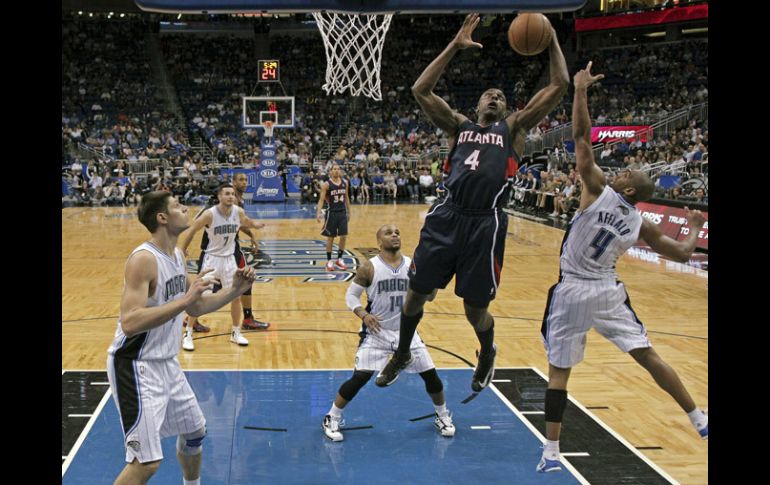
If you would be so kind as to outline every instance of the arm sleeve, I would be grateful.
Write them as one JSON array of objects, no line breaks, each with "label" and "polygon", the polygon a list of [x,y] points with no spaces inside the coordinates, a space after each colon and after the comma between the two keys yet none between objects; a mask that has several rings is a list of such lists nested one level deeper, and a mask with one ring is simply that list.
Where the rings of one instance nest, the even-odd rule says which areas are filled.
[{"label": "arm sleeve", "polygon": [[365,289],[364,287],[352,281],[346,292],[346,303],[349,309],[353,311],[357,308],[362,306],[360,298]]}]

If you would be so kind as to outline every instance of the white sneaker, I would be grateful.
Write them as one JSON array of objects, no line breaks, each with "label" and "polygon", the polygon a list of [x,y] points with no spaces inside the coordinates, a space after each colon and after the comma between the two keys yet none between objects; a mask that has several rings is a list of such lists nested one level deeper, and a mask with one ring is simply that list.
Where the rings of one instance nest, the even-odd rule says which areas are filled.
[{"label": "white sneaker", "polygon": [[326,437],[333,441],[338,442],[343,440],[344,438],[343,434],[340,431],[340,426],[342,423],[342,418],[337,418],[328,414],[324,418],[322,425]]},{"label": "white sneaker", "polygon": [[235,343],[242,346],[246,346],[249,344],[248,340],[244,337],[242,335],[239,328],[235,329],[233,329],[231,333],[230,340],[233,343]]},{"label": "white sneaker", "polygon": [[555,211],[550,214],[551,217],[557,217],[560,215]]},{"label": "white sneaker", "polygon": [[334,264],[331,260],[329,260],[326,265],[326,270],[330,272],[335,271]]},{"label": "white sneaker", "polygon": [[568,218],[567,214],[563,214],[559,217],[562,219],[566,219]]},{"label": "white sneaker", "polygon": [[341,257],[334,262],[334,265],[338,268],[342,270],[347,270],[347,266],[342,259]]},{"label": "white sneaker", "polygon": [[194,351],[195,349],[194,347],[192,335],[186,334],[185,335],[183,339],[182,348],[187,351]]},{"label": "white sneaker", "polygon": [[449,437],[453,437],[455,434],[455,427],[452,422],[451,413],[444,416],[440,416],[436,413],[434,424],[442,436]]}]

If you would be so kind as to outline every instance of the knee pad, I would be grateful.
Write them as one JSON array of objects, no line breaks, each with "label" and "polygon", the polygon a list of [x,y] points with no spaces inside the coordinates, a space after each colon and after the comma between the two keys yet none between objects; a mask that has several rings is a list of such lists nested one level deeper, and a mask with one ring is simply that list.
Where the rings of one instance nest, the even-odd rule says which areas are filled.
[{"label": "knee pad", "polygon": [[561,423],[563,418],[564,411],[567,403],[567,391],[559,389],[547,389],[545,399],[545,422]]},{"label": "knee pad", "polygon": [[434,368],[427,371],[420,373],[420,377],[424,380],[425,384],[426,390],[429,394],[436,394],[443,391],[443,384],[439,377],[435,368]]},{"label": "knee pad", "polygon": [[359,391],[369,380],[374,372],[365,372],[356,370],[353,375],[349,380],[342,384],[338,391],[340,395],[347,401],[351,401]]},{"label": "knee pad", "polygon": [[177,451],[181,454],[188,456],[193,456],[201,454],[202,450],[202,441],[206,435],[206,428],[204,427],[194,432],[178,436],[177,441]]}]

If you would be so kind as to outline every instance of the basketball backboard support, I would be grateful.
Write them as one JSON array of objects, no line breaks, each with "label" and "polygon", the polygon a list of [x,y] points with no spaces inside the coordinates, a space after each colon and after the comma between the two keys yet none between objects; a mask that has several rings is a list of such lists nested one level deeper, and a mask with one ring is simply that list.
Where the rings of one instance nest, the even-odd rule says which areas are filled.
[{"label": "basketball backboard support", "polygon": [[243,128],[253,128],[262,127],[265,121],[270,120],[273,124],[273,128],[294,128],[295,97],[291,96],[276,97],[272,96],[262,96],[256,97],[248,96],[243,98],[242,122]]},{"label": "basketball backboard support", "polygon": [[585,5],[586,0],[135,0],[136,4],[144,11],[171,13],[246,13],[253,12],[294,13],[323,11],[353,13],[398,13],[402,14],[463,13],[480,12],[478,13],[551,12],[576,11]]}]

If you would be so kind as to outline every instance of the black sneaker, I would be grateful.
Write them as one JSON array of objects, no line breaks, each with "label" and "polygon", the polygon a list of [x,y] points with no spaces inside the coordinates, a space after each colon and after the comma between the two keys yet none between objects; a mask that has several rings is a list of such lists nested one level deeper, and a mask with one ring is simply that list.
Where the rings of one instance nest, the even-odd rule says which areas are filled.
[{"label": "black sneaker", "polygon": [[496,354],[496,345],[493,345],[492,351],[486,354],[481,354],[477,351],[478,364],[473,375],[471,387],[474,392],[480,392],[485,389],[492,379],[494,374],[494,362]]},{"label": "black sneaker", "polygon": [[375,381],[376,385],[380,387],[385,387],[390,385],[397,380],[399,373],[411,364],[414,360],[410,352],[406,359],[398,358],[399,355],[396,351],[386,365],[378,374]]}]

